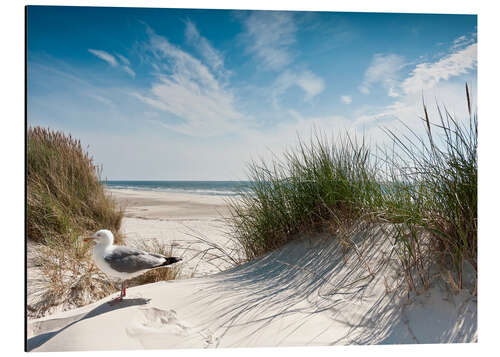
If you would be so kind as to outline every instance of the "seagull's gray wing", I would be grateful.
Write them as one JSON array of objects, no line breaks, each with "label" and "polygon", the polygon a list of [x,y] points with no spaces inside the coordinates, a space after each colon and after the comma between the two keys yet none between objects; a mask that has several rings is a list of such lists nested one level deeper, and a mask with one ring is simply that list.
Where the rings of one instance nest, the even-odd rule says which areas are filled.
[{"label": "seagull's gray wing", "polygon": [[115,246],[113,250],[108,254],[104,256],[104,260],[115,270],[122,273],[133,273],[162,266],[169,258],[159,254],[154,254],[123,246]]}]

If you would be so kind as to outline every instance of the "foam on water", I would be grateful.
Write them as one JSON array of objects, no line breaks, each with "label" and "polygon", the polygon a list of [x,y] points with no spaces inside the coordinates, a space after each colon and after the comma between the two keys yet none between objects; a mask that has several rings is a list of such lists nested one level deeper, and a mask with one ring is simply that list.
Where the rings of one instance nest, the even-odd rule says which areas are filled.
[{"label": "foam on water", "polygon": [[234,196],[238,195],[242,192],[248,191],[250,183],[247,181],[104,181],[103,183],[106,187],[116,189],[146,190],[196,194],[222,196]]}]

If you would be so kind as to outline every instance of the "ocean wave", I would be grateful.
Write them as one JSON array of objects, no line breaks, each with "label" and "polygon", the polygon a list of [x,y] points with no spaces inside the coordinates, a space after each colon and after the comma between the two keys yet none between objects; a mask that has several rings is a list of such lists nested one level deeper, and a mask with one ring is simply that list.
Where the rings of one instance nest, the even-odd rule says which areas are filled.
[{"label": "ocean wave", "polygon": [[139,191],[148,191],[163,192],[182,193],[193,194],[215,196],[236,196],[240,195],[242,190],[237,188],[233,189],[220,189],[214,188],[210,189],[198,188],[167,187],[151,185],[148,186],[144,185],[110,184],[104,183],[105,187],[112,189],[123,189]]}]

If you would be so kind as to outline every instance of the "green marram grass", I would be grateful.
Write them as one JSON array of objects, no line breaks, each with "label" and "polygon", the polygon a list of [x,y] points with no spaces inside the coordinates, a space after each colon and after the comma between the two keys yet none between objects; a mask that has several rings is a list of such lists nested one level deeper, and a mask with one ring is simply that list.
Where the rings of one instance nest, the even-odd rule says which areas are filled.
[{"label": "green marram grass", "polygon": [[95,165],[91,157],[83,150],[79,141],[60,132],[38,127],[29,127],[27,134],[27,236],[32,240],[46,245],[75,244],[79,237],[105,227],[113,231],[120,241],[119,230],[123,213],[117,208],[111,198],[106,196],[102,185],[99,179],[99,167]]},{"label": "green marram grass", "polygon": [[[400,135],[390,130],[386,130],[394,143],[394,148],[388,161],[391,165],[390,175],[394,184],[386,196],[385,215],[391,222],[397,223],[399,228],[395,231],[396,241],[401,242],[404,248],[403,257],[406,265],[413,268],[416,276],[425,285],[428,278],[428,272],[423,265],[425,260],[436,263],[450,273],[448,277],[451,284],[459,289],[463,286],[464,265],[469,265],[477,275],[477,114],[472,112],[469,90],[466,84],[468,118],[464,121],[459,121],[445,109],[438,107],[439,121],[432,123],[424,103],[424,115],[422,119],[426,134],[423,138],[408,128],[409,135]],[[416,286],[417,282],[411,279],[409,285]]]},{"label": "green marram grass", "polygon": [[392,141],[390,149],[375,153],[364,141],[348,135],[340,136],[335,140],[330,140],[317,131],[310,142],[300,141],[296,148],[288,151],[281,160],[276,159],[271,162],[251,162],[248,168],[248,178],[251,182],[250,190],[230,202],[232,233],[249,260],[280,247],[304,232],[328,230],[333,233],[361,222],[370,222],[390,225],[389,236],[398,248],[400,265],[405,273],[408,289],[418,291],[418,285],[427,288],[430,268],[437,266],[449,273],[448,283],[462,289],[464,264],[470,264],[477,275],[477,115],[472,113],[469,91],[466,84],[467,105],[469,117],[461,121],[438,107],[439,121],[432,123],[425,105],[423,123],[426,133],[423,138],[407,126],[407,132],[401,134],[385,129]]},{"label": "green marram grass", "polygon": [[371,215],[371,209],[382,201],[381,191],[377,179],[377,166],[371,157],[369,149],[364,141],[359,142],[348,135],[338,138],[337,143],[331,144],[323,135],[317,133],[309,143],[300,142],[297,148],[286,152],[283,160],[273,162],[269,165],[263,162],[252,162],[248,168],[251,185],[249,192],[242,192],[242,196],[231,202],[232,226],[235,237],[243,248],[248,259],[253,259],[290,241],[297,234],[305,231],[320,230],[326,226],[337,227],[345,222]]}]

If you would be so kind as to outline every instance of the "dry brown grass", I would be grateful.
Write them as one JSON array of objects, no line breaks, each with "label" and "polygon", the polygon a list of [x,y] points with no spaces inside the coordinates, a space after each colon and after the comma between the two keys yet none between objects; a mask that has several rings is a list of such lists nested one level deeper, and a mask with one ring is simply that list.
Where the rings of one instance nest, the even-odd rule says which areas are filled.
[{"label": "dry brown grass", "polygon": [[68,250],[61,246],[49,247],[39,244],[30,258],[31,264],[34,268],[29,270],[28,275],[28,292],[29,290],[28,315],[31,319],[43,316],[59,308],[64,310],[79,307],[96,301],[116,291],[116,289],[106,276],[93,263],[90,250],[82,245],[72,250]]},{"label": "dry brown grass", "polygon": [[65,308],[81,306],[104,297],[115,290],[112,285],[102,273],[98,271],[92,263],[89,247],[81,243],[81,236],[90,234],[101,228],[109,228],[115,235],[117,243],[123,242],[123,237],[119,234],[119,230],[123,213],[105,193],[99,177],[102,169],[94,164],[92,157],[81,148],[81,142],[61,132],[38,127],[29,127],[27,136],[27,238],[35,243],[36,250],[30,258],[29,264],[35,268],[28,271],[28,289],[33,295],[29,297],[28,316],[33,317],[41,316],[60,304]]},{"label": "dry brown grass", "polygon": [[[51,247],[37,245],[35,252],[30,258],[35,269],[31,270],[33,276],[28,276],[28,284],[33,292],[28,305],[28,317],[33,318],[41,317],[59,308],[64,310],[83,306],[101,299],[118,291],[117,283],[111,280],[97,268],[92,259],[92,249],[80,240],[71,251],[61,246]],[[183,265],[177,264],[169,268],[156,269],[128,281],[127,286],[136,286],[161,281],[178,279]],[[153,239],[134,244],[137,248],[148,252],[172,256],[172,246],[159,240]]]}]

